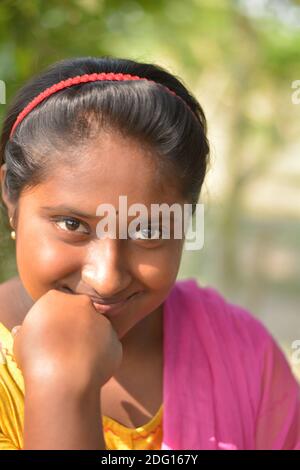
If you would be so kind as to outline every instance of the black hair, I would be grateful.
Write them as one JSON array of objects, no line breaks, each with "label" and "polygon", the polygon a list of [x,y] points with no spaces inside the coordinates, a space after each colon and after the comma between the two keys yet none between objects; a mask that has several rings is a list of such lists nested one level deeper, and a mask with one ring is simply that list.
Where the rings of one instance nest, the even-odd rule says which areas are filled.
[{"label": "black hair", "polygon": [[[17,202],[22,191],[41,182],[48,173],[50,166],[59,163],[53,156],[53,148],[81,145],[105,126],[115,129],[127,136],[135,138],[152,149],[160,168],[164,168],[176,176],[183,196],[193,205],[193,213],[198,200],[208,165],[209,152],[206,119],[201,106],[179,79],[158,65],[138,62],[132,60],[106,56],[70,58],[56,62],[26,83],[19,91],[10,105],[2,126],[0,146],[0,166],[5,162],[8,167],[4,183],[10,199],[13,203]],[[79,75],[103,72],[110,72],[136,75],[149,79],[136,81],[99,81],[71,86],[55,93],[43,101],[26,116],[16,128],[11,139],[8,139],[13,125],[18,115],[32,99],[47,88],[60,81]],[[169,92],[165,87],[176,93],[177,97]]]}]

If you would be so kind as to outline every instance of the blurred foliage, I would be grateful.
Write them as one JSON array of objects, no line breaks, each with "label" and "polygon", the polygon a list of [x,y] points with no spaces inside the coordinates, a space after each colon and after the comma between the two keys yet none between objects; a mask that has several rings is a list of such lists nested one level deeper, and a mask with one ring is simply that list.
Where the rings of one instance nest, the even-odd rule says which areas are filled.
[{"label": "blurred foliage", "polygon": [[[291,82],[300,78],[299,63],[300,41],[300,2],[287,0],[143,0],[128,1],[114,0],[75,0],[57,1],[28,0],[16,1],[2,0],[0,4],[0,77],[7,84],[7,102],[27,79],[51,63],[62,58],[87,55],[112,55],[161,64],[183,80],[200,100],[208,117],[209,135],[212,145],[212,163],[202,197],[206,204],[206,235],[204,249],[198,253],[184,253],[180,276],[195,276],[203,283],[213,284],[235,301],[243,301],[245,305],[261,315],[279,337],[284,327],[281,313],[290,314],[291,325],[300,327],[298,316],[293,303],[299,305],[300,256],[299,251],[300,166],[295,163],[299,158],[295,150],[299,144],[299,123],[300,106],[291,105]],[[0,280],[4,280],[16,273],[13,244],[9,238],[9,231],[2,226]],[[292,338],[292,326],[280,339],[289,342]],[[0,121],[6,106],[0,105]],[[269,312],[273,312],[273,317],[269,320]]]}]

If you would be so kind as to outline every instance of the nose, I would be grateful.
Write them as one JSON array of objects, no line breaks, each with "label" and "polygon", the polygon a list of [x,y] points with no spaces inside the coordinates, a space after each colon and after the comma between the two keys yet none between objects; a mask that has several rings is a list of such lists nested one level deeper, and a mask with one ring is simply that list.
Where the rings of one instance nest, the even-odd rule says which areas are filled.
[{"label": "nose", "polygon": [[95,241],[89,248],[86,260],[82,270],[82,281],[91,288],[94,289],[96,294],[103,298],[112,298],[121,296],[122,292],[126,291],[131,282],[132,278],[127,265],[126,257],[122,251],[122,240],[108,238]]}]

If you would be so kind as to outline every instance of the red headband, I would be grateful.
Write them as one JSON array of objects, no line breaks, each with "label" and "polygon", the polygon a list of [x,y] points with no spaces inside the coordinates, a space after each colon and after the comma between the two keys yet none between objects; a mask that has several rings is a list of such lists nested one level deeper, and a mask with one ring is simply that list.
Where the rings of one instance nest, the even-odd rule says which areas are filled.
[{"label": "red headband", "polygon": [[[98,81],[105,80],[114,80],[118,81],[133,80],[146,80],[158,84],[152,80],[129,74],[117,73],[95,73],[91,74],[80,75],[75,77],[60,81],[59,83],[53,85],[42,92],[33,99],[18,115],[11,130],[10,134],[10,138],[11,138],[17,125],[30,113],[33,108],[34,108],[45,99],[56,92],[70,86],[75,85],[82,83]],[[173,91],[164,85],[162,85],[173,95],[177,96],[179,98],[187,105],[184,100]]]}]

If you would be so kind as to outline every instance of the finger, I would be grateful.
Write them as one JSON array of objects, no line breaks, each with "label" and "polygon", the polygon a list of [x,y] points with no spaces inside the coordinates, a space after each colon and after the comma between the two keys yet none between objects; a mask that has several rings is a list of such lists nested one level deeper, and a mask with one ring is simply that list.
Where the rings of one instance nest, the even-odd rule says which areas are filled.
[{"label": "finger", "polygon": [[21,326],[22,325],[17,325],[13,327],[11,331],[12,336],[15,337],[19,330],[20,330]]},{"label": "finger", "polygon": [[11,333],[13,337],[13,349],[12,347],[13,352],[13,356],[18,368],[20,368],[18,358],[18,346],[17,335],[21,328],[21,325],[16,325],[16,326],[12,328]]}]

